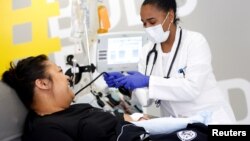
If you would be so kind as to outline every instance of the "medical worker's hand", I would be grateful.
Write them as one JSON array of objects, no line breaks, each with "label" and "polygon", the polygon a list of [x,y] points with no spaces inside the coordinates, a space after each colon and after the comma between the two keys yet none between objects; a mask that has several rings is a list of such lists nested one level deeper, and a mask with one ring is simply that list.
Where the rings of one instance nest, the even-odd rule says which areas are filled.
[{"label": "medical worker's hand", "polygon": [[139,72],[135,71],[129,71],[131,72],[126,72],[129,74],[114,80],[115,86],[116,87],[124,86],[127,89],[132,91],[133,90],[137,88],[148,87],[149,83],[149,76],[144,75]]},{"label": "medical worker's hand", "polygon": [[109,73],[104,73],[103,76],[105,81],[109,88],[110,87],[115,87],[115,83],[114,80],[124,76],[121,72],[111,72]]}]

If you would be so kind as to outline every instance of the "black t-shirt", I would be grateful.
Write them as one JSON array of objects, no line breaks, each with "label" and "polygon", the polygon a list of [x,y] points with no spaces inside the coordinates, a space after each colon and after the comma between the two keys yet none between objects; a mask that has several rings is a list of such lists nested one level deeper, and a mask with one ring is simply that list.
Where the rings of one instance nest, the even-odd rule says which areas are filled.
[{"label": "black t-shirt", "polygon": [[117,134],[115,130],[117,126],[121,119],[114,116],[110,113],[106,112],[101,109],[95,108],[88,104],[74,104],[76,105],[71,105],[68,109],[48,115],[44,116],[40,116],[34,113],[30,113],[27,118],[25,126],[24,136],[23,137],[24,141],[83,141],[112,141],[116,140]]}]

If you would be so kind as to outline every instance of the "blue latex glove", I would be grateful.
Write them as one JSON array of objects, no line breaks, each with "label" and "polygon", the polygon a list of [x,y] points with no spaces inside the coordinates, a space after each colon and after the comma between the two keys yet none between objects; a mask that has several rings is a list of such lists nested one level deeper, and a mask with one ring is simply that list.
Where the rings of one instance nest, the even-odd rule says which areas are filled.
[{"label": "blue latex glove", "polygon": [[115,84],[114,80],[124,76],[122,73],[118,72],[112,72],[108,73],[104,73],[103,76],[105,81],[109,88],[110,87],[115,87]]},{"label": "blue latex glove", "polygon": [[116,87],[124,86],[127,89],[132,91],[133,90],[137,88],[148,87],[149,83],[149,76],[144,75],[139,72],[135,71],[126,72],[128,73],[128,75],[118,78],[114,80],[115,86]]}]

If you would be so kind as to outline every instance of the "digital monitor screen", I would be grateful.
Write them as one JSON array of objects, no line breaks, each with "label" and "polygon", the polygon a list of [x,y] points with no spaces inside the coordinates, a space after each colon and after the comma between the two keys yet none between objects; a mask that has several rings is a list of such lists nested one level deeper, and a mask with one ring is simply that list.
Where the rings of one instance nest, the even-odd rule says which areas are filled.
[{"label": "digital monitor screen", "polygon": [[109,38],[108,41],[107,60],[107,64],[116,64],[133,63],[137,63],[139,60],[138,49],[142,47],[142,37],[140,36],[136,37],[127,37],[113,38]]},{"label": "digital monitor screen", "polygon": [[146,36],[144,32],[119,32],[115,33],[110,33],[98,35],[97,46],[96,56],[97,60],[97,71],[100,72],[107,71],[105,72],[116,71],[134,71],[138,69],[139,56],[139,52],[143,46],[147,41],[147,40]]}]

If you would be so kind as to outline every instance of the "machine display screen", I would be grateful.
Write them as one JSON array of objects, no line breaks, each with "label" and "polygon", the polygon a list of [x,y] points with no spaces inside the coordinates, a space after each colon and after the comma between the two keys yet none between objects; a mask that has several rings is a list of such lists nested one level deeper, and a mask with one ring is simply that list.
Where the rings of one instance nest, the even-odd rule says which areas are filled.
[{"label": "machine display screen", "polygon": [[138,55],[139,50],[138,49],[142,47],[142,37],[140,36],[136,37],[125,37],[113,38],[109,38],[108,41],[107,64],[116,64],[133,63],[137,63],[139,60],[139,53]]},{"label": "machine display screen", "polygon": [[100,72],[125,71],[133,71],[138,70],[139,55],[140,51],[145,44],[148,40],[147,37],[143,31],[130,31],[128,32],[118,32],[102,34],[98,35],[97,42],[96,53],[97,71]]}]

